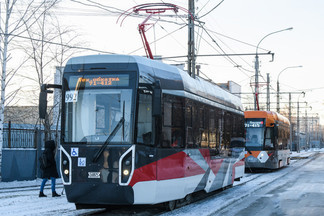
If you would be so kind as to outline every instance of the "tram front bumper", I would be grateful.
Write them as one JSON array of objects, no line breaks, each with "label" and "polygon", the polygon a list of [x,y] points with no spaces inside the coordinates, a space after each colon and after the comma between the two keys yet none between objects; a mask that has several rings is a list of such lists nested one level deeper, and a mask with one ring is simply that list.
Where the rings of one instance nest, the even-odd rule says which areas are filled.
[{"label": "tram front bumper", "polygon": [[134,193],[132,187],[128,186],[121,186],[117,184],[95,183],[74,183],[71,185],[65,185],[65,188],[68,201],[78,204],[109,205],[129,205],[134,203]]},{"label": "tram front bumper", "polygon": [[263,162],[259,161],[258,158],[255,158],[251,156],[245,159],[245,168],[247,169],[251,168],[269,169],[277,169],[278,167],[278,161],[273,158],[269,158],[267,161]]}]

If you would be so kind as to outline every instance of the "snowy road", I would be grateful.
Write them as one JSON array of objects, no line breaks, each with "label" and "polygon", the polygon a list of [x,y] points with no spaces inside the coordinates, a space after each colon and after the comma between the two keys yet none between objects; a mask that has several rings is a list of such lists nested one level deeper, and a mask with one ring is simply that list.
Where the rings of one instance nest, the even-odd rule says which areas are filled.
[{"label": "snowy road", "polygon": [[[324,154],[320,153],[312,158],[307,158],[295,161],[289,166],[281,169],[274,172],[251,175],[254,179],[250,181],[247,177],[238,185],[201,201],[181,208],[174,211],[163,214],[163,216],[172,216],[176,215],[180,216],[189,215],[195,216],[215,215],[229,216],[238,215],[242,216],[255,215],[309,215],[306,209],[305,213],[299,209],[300,204],[307,205],[312,199],[302,202],[306,199],[301,199],[300,203],[298,202],[303,196],[307,195],[307,187],[311,191],[318,187],[318,192],[322,195],[316,194],[321,201],[313,200],[321,211],[314,215],[323,215],[324,205],[324,183]],[[294,212],[295,209],[298,213]]]},{"label": "snowy road", "polygon": [[[51,196],[50,181],[48,181],[47,185],[44,191],[45,195],[46,194],[50,196],[43,198],[38,198],[39,186],[42,180],[39,179],[34,181],[20,182],[11,182],[9,183],[1,182],[0,195],[0,214],[8,216],[33,215],[86,215],[94,210],[76,210],[74,204],[67,202],[65,194],[64,196],[52,198]],[[61,192],[63,188],[62,185],[58,185],[56,191]]]},{"label": "snowy road", "polygon": [[[262,209],[266,206],[267,213],[261,215],[270,215],[272,210],[274,215],[310,215],[311,211],[305,207],[309,206],[313,207],[324,212],[324,206],[321,202],[324,198],[324,165],[324,153],[319,153],[314,160],[307,158],[294,161],[290,166],[271,173],[255,174],[247,174],[241,182],[236,182],[234,187],[218,193],[205,199],[164,214],[162,216],[177,215],[257,215],[263,213]],[[0,215],[87,215],[95,211],[91,210],[75,210],[74,204],[67,202],[65,195],[54,199],[50,196],[43,198],[38,198],[39,187],[41,180],[39,179],[34,181],[18,182],[0,182]],[[297,214],[293,211],[297,206],[301,206],[307,213],[298,210]],[[50,195],[50,184],[48,184],[44,193]],[[57,191],[62,192],[62,185],[58,185]],[[283,185],[288,188],[282,188]]]},{"label": "snowy road", "polygon": [[[270,215],[282,215],[293,216],[297,215],[314,216],[324,215],[324,155],[320,154],[316,159],[296,170],[286,175],[246,198],[231,207],[219,212],[214,215],[229,215],[233,216],[235,215],[239,216],[246,215],[261,215],[265,216]],[[233,207],[238,205],[239,207]]]}]

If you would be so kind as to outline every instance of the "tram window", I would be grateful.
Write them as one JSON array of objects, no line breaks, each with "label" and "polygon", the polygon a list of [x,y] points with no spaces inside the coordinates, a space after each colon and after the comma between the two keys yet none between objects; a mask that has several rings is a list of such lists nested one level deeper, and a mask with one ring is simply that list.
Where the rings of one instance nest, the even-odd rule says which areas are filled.
[{"label": "tram window", "polygon": [[265,149],[273,149],[274,147],[273,140],[274,142],[273,135],[273,128],[266,128],[265,144]]},{"label": "tram window", "polygon": [[171,122],[172,118],[171,120],[172,113],[171,110],[172,112],[172,103],[168,102],[164,102],[164,107],[163,105],[164,112],[163,114],[164,118],[164,122],[163,120],[164,126],[171,126]]},{"label": "tram window", "polygon": [[177,97],[168,95],[165,95],[163,99],[164,100],[163,113],[163,117],[162,140],[162,147],[183,147],[184,143],[184,128],[185,130],[184,121],[184,113],[183,100],[181,97]]},{"label": "tram window", "polygon": [[216,148],[216,135],[215,118],[215,113],[213,109],[210,109],[209,112],[209,126],[208,124],[209,128],[209,147],[212,148]]},{"label": "tram window", "polygon": [[217,116],[218,120],[218,133],[217,135],[218,137],[216,141],[217,141],[217,146],[221,148],[222,148],[223,142],[223,130],[224,132],[223,125],[223,119],[221,113],[223,112],[219,111]]},{"label": "tram window", "polygon": [[208,133],[206,133],[206,130],[201,130],[201,147],[203,148],[207,148],[208,146]]},{"label": "tram window", "polygon": [[197,106],[199,105],[195,104],[194,105],[192,108],[192,120],[193,124],[192,131],[193,143],[192,148],[196,148],[200,146],[200,137],[201,137],[199,129],[199,118],[198,114],[199,114]]},{"label": "tram window", "polygon": [[214,110],[211,109],[209,112],[209,127],[210,129],[214,129],[215,127],[215,114]]},{"label": "tram window", "polygon": [[231,125],[232,119],[230,114],[228,113],[227,112],[224,116],[224,125],[225,123],[223,137],[222,149],[227,149],[229,147],[231,136],[231,132],[232,130]]},{"label": "tram window", "polygon": [[138,114],[137,127],[137,142],[147,144],[152,144],[152,96],[153,95],[148,92],[145,94],[139,94]]},{"label": "tram window", "polygon": [[192,127],[192,108],[191,106],[187,106],[185,112],[185,121],[186,121],[185,123],[187,127]]},{"label": "tram window", "polygon": [[172,103],[172,126],[175,127],[179,127],[183,125],[184,124],[183,113],[184,113],[183,111],[183,107],[181,103]]},{"label": "tram window", "polygon": [[216,130],[214,129],[212,130],[210,130],[209,135],[209,147],[212,148],[216,148],[216,141],[217,139],[216,134]]},{"label": "tram window", "polygon": [[192,127],[187,127],[186,134],[187,137],[186,138],[187,147],[190,148],[194,147],[193,146],[193,132]]},{"label": "tram window", "polygon": [[204,110],[205,109],[201,108],[199,110],[199,126],[200,128],[204,128],[204,119],[205,121],[204,114]]}]

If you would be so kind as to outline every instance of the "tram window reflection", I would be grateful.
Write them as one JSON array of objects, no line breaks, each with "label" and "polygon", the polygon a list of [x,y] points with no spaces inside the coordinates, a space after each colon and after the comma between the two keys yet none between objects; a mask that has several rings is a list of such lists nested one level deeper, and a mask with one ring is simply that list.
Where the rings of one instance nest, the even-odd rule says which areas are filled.
[{"label": "tram window reflection", "polygon": [[139,143],[148,144],[152,144],[152,95],[150,94],[139,94],[138,116],[137,125],[137,142]]}]

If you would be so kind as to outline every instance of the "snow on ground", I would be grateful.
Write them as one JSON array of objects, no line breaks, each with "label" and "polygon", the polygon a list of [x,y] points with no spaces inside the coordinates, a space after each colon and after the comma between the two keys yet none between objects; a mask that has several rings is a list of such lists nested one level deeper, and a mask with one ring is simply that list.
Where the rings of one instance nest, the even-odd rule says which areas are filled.
[{"label": "snow on ground", "polygon": [[[0,211],[1,215],[11,216],[30,215],[70,215],[85,215],[88,213],[93,212],[93,210],[76,210],[74,204],[67,201],[65,194],[60,197],[52,197],[51,192],[50,185],[51,181],[47,182],[44,192],[48,197],[40,198],[38,197],[39,193],[39,189],[42,179],[36,179],[38,180],[26,181],[0,182]],[[63,187],[60,179],[57,179],[56,189],[57,193],[61,194]]]},{"label": "snow on ground", "polygon": [[[41,183],[41,179],[36,180],[28,181],[0,182],[0,209],[1,215],[13,215],[15,216],[26,215],[85,215],[94,210],[76,210],[74,204],[67,201],[65,194],[60,197],[51,197],[50,181],[48,181],[44,192],[49,197],[41,198],[38,197],[39,191],[39,187]],[[279,170],[275,172],[260,174],[245,174],[245,177],[239,182],[235,182],[234,187],[226,190],[211,197],[165,214],[163,216],[174,215],[207,215],[211,214],[219,209],[223,208],[238,200],[250,195],[256,190],[265,186],[270,182],[272,182],[283,176],[291,169],[295,169],[310,160],[310,156],[318,152],[324,152],[324,149],[313,149],[310,151],[302,151],[299,153],[294,152],[290,155],[296,159],[300,158],[304,160],[292,160],[291,166]],[[57,193],[61,193],[63,189],[61,180],[57,179]]]},{"label": "snow on ground", "polygon": [[291,165],[278,170],[274,172],[265,173],[249,174],[245,174],[246,177],[242,178],[240,182],[234,183],[234,187],[221,192],[215,195],[200,201],[183,207],[167,213],[161,215],[166,216],[194,216],[198,215],[203,216],[212,215],[221,210],[225,208],[235,202],[251,195],[256,191],[270,184],[276,183],[276,181],[284,176],[289,172],[294,170],[311,160],[310,157],[318,152],[324,152],[324,150],[319,150],[310,152],[302,151],[299,153],[293,153],[295,159],[300,158],[304,160],[292,160]]}]

